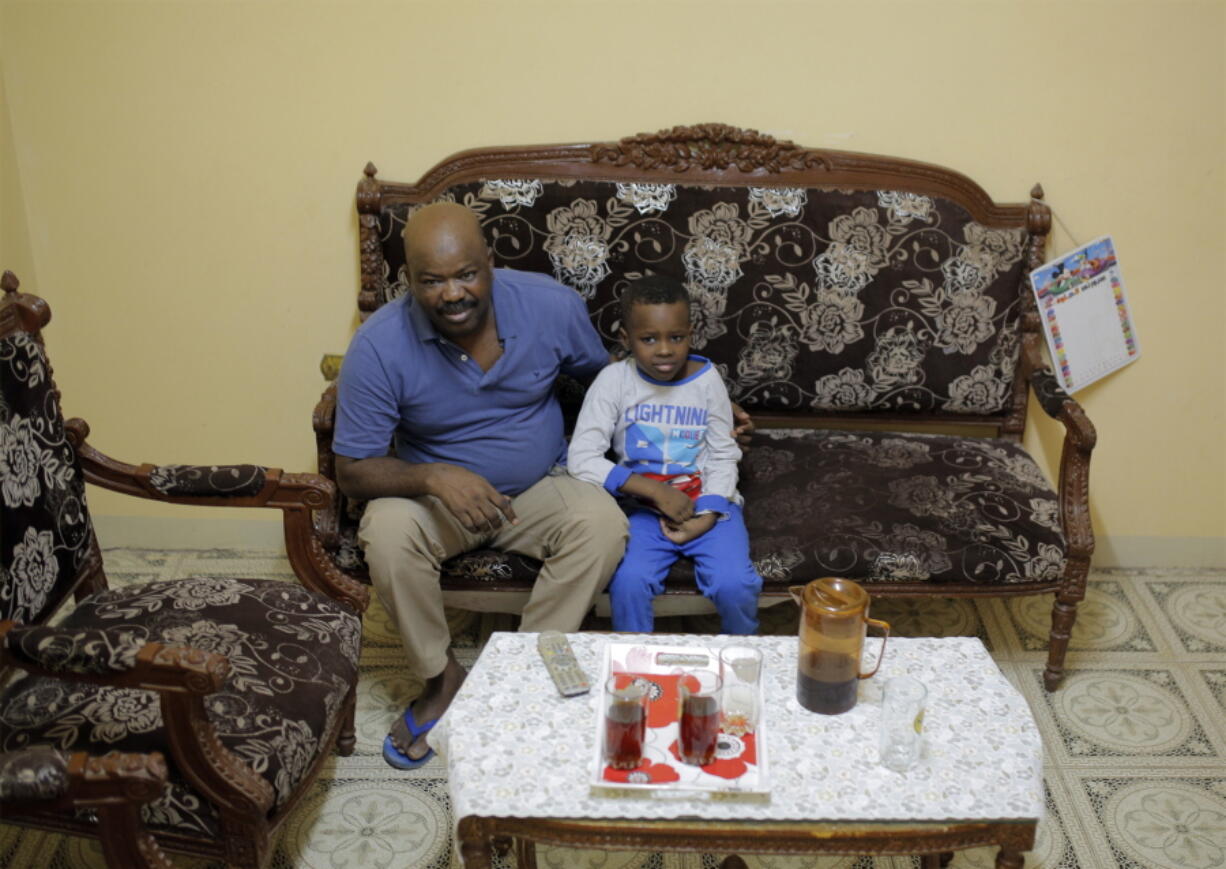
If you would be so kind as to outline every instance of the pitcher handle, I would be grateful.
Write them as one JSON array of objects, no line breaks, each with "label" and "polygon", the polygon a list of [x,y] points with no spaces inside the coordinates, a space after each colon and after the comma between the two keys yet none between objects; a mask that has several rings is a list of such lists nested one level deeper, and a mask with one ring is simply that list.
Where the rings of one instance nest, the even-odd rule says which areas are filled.
[{"label": "pitcher handle", "polygon": [[883,659],[890,632],[890,625],[885,621],[869,618],[865,618],[867,623],[884,631],[883,641],[875,667],[871,672],[864,674],[858,674],[859,679],[866,679],[875,675],[879,668]]}]

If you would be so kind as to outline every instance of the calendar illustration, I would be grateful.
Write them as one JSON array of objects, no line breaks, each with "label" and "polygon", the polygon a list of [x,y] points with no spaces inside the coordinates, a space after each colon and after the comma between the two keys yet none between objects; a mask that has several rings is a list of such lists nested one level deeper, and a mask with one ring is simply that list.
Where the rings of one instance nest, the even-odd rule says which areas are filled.
[{"label": "calendar illustration", "polygon": [[1111,237],[1104,236],[1032,271],[1030,277],[1056,375],[1065,391],[1071,393],[1140,358],[1140,348],[1130,313],[1116,253]]}]

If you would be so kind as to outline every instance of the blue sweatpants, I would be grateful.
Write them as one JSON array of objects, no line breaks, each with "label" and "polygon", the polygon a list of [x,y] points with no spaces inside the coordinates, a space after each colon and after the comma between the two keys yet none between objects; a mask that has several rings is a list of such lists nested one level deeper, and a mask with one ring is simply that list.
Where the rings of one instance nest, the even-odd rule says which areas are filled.
[{"label": "blue sweatpants", "polygon": [[659,514],[649,510],[637,510],[629,516],[629,539],[624,557],[614,574],[609,586],[614,631],[651,632],[654,624],[652,599],[663,592],[665,578],[678,557],[683,555],[693,559],[698,588],[715,606],[721,618],[723,631],[729,634],[754,634],[758,628],[757,608],[762,581],[749,558],[749,541],[740,506],[731,505],[730,516],[718,522],[706,533],[682,545],[675,544],[662,533]]}]

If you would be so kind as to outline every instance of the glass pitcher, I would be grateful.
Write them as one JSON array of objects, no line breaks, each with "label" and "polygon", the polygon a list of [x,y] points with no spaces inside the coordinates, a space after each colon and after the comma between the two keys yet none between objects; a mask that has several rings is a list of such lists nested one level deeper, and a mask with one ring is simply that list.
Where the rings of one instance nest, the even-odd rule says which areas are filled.
[{"label": "glass pitcher", "polygon": [[[858,583],[844,578],[827,577],[815,580],[804,586],[793,586],[788,590],[801,608],[797,681],[797,696],[801,705],[808,710],[824,714],[839,714],[852,709],[856,703],[858,681],[873,676],[881,665],[890,628],[888,623],[868,617],[870,596]],[[874,668],[865,674],[860,671],[861,653],[867,628],[870,624],[884,631],[884,640]]]}]

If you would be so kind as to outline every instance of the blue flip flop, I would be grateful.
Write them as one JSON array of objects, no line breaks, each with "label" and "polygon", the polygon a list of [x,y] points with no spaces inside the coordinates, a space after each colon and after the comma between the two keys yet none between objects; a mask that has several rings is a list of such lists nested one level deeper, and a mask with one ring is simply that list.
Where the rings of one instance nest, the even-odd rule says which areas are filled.
[{"label": "blue flip flop", "polygon": [[[403,770],[411,770],[425,765],[436,753],[431,748],[425,755],[418,759],[414,759],[397,749],[389,733],[385,739],[382,752],[384,760],[392,767]],[[411,735],[414,740],[426,733],[438,722],[438,718],[430,720],[421,725],[417,724],[410,705],[404,710],[403,719]]]}]

